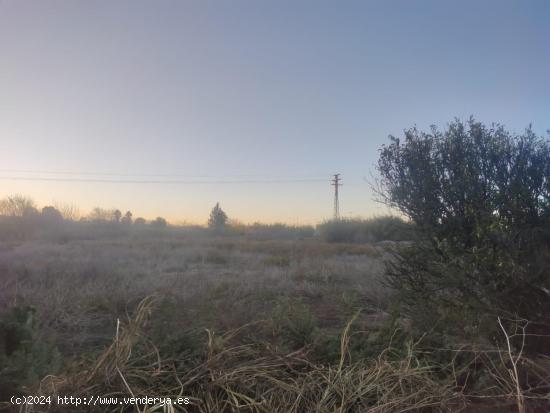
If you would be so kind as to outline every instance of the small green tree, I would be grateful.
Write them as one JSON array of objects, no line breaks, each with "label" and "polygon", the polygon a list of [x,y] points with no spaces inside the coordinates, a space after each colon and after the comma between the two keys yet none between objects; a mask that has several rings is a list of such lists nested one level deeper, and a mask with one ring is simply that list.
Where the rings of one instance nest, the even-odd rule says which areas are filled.
[{"label": "small green tree", "polygon": [[225,212],[221,208],[218,201],[213,208],[210,214],[208,222],[208,227],[215,230],[222,230],[225,226],[228,218]]}]

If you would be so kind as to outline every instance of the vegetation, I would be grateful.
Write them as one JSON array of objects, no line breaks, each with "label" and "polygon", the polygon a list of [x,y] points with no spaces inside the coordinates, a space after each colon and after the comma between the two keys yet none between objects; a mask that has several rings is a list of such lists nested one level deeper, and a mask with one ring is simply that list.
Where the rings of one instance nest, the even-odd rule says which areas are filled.
[{"label": "vegetation", "polygon": [[116,223],[119,223],[121,219],[122,215],[121,211],[117,209],[113,211],[113,218]]},{"label": "vegetation", "polygon": [[455,120],[444,133],[434,128],[427,134],[414,129],[406,131],[404,142],[393,136],[391,144],[382,149],[379,164],[384,199],[411,219],[421,233],[424,241],[416,243],[403,253],[390,272],[390,284],[399,291],[409,310],[430,325],[441,323],[447,337],[452,329],[456,335],[469,331],[469,339],[494,333],[496,316],[504,316],[529,320],[534,323],[544,322],[550,310],[548,305],[550,236],[550,142],[538,137],[529,129],[523,135],[514,136],[498,125],[489,128],[471,119],[465,124]]},{"label": "vegetation", "polygon": [[32,214],[32,213],[37,212],[35,204],[33,200],[27,197],[20,195],[13,195],[5,198],[0,201],[0,215],[9,216],[19,217]]},{"label": "vegetation", "polygon": [[225,212],[220,207],[219,203],[216,203],[211,212],[209,218],[208,223],[208,227],[214,230],[219,231],[224,229],[228,218]]},{"label": "vegetation", "polygon": [[398,217],[390,216],[385,216],[365,220],[348,218],[326,221],[316,227],[322,239],[328,242],[361,243],[369,242],[390,241],[406,241],[414,239],[414,226]]},{"label": "vegetation", "polygon": [[150,223],[151,226],[157,228],[163,228],[167,227],[167,220],[161,217],[158,217]]},{"label": "vegetation", "polygon": [[[56,392],[84,397],[92,391],[96,393],[123,396],[128,394],[129,388],[137,398],[153,394],[173,397],[177,394],[184,395],[190,399],[190,411],[209,412],[243,411],[260,412],[366,412],[444,411],[461,404],[461,398],[453,393],[451,385],[440,382],[434,374],[435,366],[421,365],[412,347],[401,361],[393,361],[390,351],[370,360],[351,361],[348,353],[352,319],[346,326],[339,340],[340,356],[336,365],[329,366],[313,362],[309,359],[305,348],[289,353],[281,353],[262,343],[235,344],[255,327],[251,325],[219,335],[207,329],[199,355],[188,354],[176,362],[165,361],[159,364],[157,349],[142,337],[142,329],[153,306],[152,299],[146,299],[138,306],[135,316],[122,325],[115,340],[98,358],[97,363],[83,370],[76,370],[66,377],[50,377],[43,386]],[[161,407],[147,411],[162,411]]]},{"label": "vegetation", "polygon": [[63,221],[63,217],[60,211],[55,208],[55,207],[51,206],[47,206],[42,208],[42,210],[41,214],[43,218],[49,221],[58,223],[62,221]]},{"label": "vegetation", "polygon": [[[488,127],[471,119],[465,123],[456,120],[443,132],[434,127],[427,134],[414,128],[406,131],[404,141],[391,136],[391,144],[382,148],[378,168],[381,176],[380,195],[390,205],[398,209],[414,223],[419,233],[417,242],[399,251],[388,270],[388,285],[398,292],[399,313],[411,319],[414,334],[423,335],[429,332],[425,345],[435,348],[458,347],[464,345],[503,348],[521,355],[516,358],[510,356],[510,371],[514,382],[518,411],[525,411],[524,391],[534,385],[546,386],[548,381],[525,377],[537,375],[531,365],[518,373],[518,361],[522,355],[539,359],[547,357],[549,340],[547,322],[549,316],[550,256],[550,140],[535,135],[530,128],[521,135],[513,135],[498,124]],[[490,375],[489,369],[484,369],[480,375]]]},{"label": "vegetation", "polygon": [[139,217],[134,220],[134,225],[139,226],[145,225],[146,224],[146,220],[144,218],[140,217]]},{"label": "vegetation", "polygon": [[[488,127],[472,120],[452,122],[445,131],[421,132],[414,128],[406,131],[404,141],[395,137],[380,151],[378,194],[407,219],[389,216],[363,220],[345,219],[320,223],[315,234],[313,227],[230,223],[218,203],[212,210],[207,228],[168,226],[162,217],[148,224],[130,214],[96,208],[85,222],[68,222],[56,208],[46,206],[40,214],[31,199],[15,196],[2,201],[0,225],[1,288],[0,295],[0,387],[9,394],[153,396],[189,396],[188,412],[418,412],[489,411],[497,402],[501,412],[545,411],[550,397],[549,309],[550,281],[550,142],[530,131],[514,136],[499,125]],[[118,405],[99,410],[121,411]],[[161,405],[144,411],[162,411]]]},{"label": "vegetation", "polygon": [[132,213],[129,211],[127,211],[121,221],[123,224],[127,225],[131,225],[132,223]]},{"label": "vegetation", "polygon": [[[280,379],[266,408],[270,411],[288,411],[282,407],[291,396],[297,401],[300,391],[307,391],[307,398],[297,402],[297,411],[316,405],[328,412],[338,402],[340,389],[358,379],[356,391],[375,392],[376,364],[373,358],[362,361],[362,355],[354,346],[368,339],[367,327],[379,311],[385,308],[383,290],[375,290],[384,265],[378,260],[382,250],[367,245],[355,247],[331,245],[316,241],[298,242],[291,240],[253,240],[246,237],[217,236],[208,231],[197,233],[166,231],[145,230],[114,237],[109,232],[100,232],[98,238],[74,238],[68,243],[33,241],[14,244],[2,252],[6,263],[0,296],[1,302],[12,303],[15,296],[19,305],[32,305],[40,322],[36,327],[40,337],[51,337],[63,360],[62,370],[46,369],[52,375],[40,384],[36,379],[13,385],[23,392],[51,394],[101,394],[105,391],[120,395],[129,393],[118,373],[117,367],[135,394],[172,395],[181,378],[183,383],[202,372],[184,388],[187,395],[199,398],[203,411],[223,411],[222,405],[233,401],[228,399],[231,391],[240,391],[250,399]],[[370,305],[353,322],[354,339],[342,366],[343,378],[332,377],[339,362],[340,335],[351,318],[366,302],[347,300],[345,306],[340,298],[354,290],[364,291]],[[408,367],[388,357],[381,373],[388,376],[388,383],[398,381],[399,369]],[[356,397],[345,397],[344,404],[358,406],[391,404],[395,401],[370,399],[358,402]],[[410,379],[417,385],[432,373],[419,369]],[[324,400],[322,391],[328,380],[336,380],[334,390]],[[152,364],[151,351],[157,351],[161,364],[161,375],[154,373],[159,364]],[[124,229],[122,225],[86,223],[90,227]],[[224,388],[210,373],[221,379],[234,377]],[[263,374],[268,374],[258,387],[253,383]],[[446,387],[433,382],[446,398]],[[387,387],[388,399],[398,390]],[[139,301],[150,295],[155,296],[140,306]],[[400,396],[404,405],[408,390]],[[303,383],[291,390],[295,380]],[[177,373],[178,379],[165,368]],[[420,390],[419,398],[428,391]],[[117,333],[117,318],[121,323]]]},{"label": "vegetation", "polygon": [[115,218],[115,210],[107,210],[99,207],[95,207],[90,213],[88,217],[88,220],[92,222],[97,222],[95,223],[113,221]]},{"label": "vegetation", "polygon": [[315,230],[313,226],[305,225],[291,225],[280,223],[268,224],[264,224],[256,222],[250,225],[246,225],[235,221],[229,221],[227,230],[229,234],[241,235],[251,239],[262,240],[272,240],[277,239],[281,240],[285,239],[290,240],[300,240],[314,237],[315,233]]},{"label": "vegetation", "polygon": [[60,356],[55,347],[40,337],[35,316],[35,310],[27,306],[13,306],[0,317],[0,400],[6,400],[12,395],[21,393],[24,386],[32,385],[48,374],[56,373],[60,367]]}]

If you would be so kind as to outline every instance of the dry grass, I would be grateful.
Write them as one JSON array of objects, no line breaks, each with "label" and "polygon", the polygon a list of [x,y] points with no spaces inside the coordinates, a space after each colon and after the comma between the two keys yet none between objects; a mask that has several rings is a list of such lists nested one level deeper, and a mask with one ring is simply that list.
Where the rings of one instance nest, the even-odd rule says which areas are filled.
[{"label": "dry grass", "polygon": [[[143,297],[155,294],[165,297],[178,305],[172,312],[179,312],[181,325],[197,319],[205,322],[197,327],[229,330],[267,316],[278,296],[289,296],[311,301],[316,308],[331,307],[350,291],[362,295],[367,301],[358,302],[355,309],[368,305],[373,313],[386,308],[385,291],[378,281],[383,269],[382,250],[372,246],[352,246],[350,255],[345,247],[314,242],[268,241],[252,241],[235,238],[155,238],[129,238],[94,240],[74,240],[67,244],[39,241],[29,241],[0,248],[1,277],[0,300],[4,305],[27,304],[36,308],[45,334],[54,336],[64,354],[71,355],[108,344],[115,320],[134,308]],[[347,312],[337,308],[326,321],[332,323],[335,315],[343,326]]]},{"label": "dry grass", "polygon": [[[311,241],[253,241],[243,238],[173,237],[72,240],[69,244],[37,241],[0,244],[0,303],[4,309],[15,304],[32,305],[40,321],[38,338],[53,342],[62,354],[65,367],[42,381],[39,390],[44,394],[190,397],[192,404],[184,407],[191,412],[430,412],[459,411],[468,403],[467,412],[484,412],[501,403],[500,412],[535,411],[533,406],[549,412],[550,364],[546,358],[530,360],[516,350],[521,347],[521,329],[509,330],[510,347],[481,350],[461,348],[456,353],[467,354],[472,364],[438,365],[437,349],[427,351],[411,344],[404,349],[374,347],[373,340],[389,320],[388,291],[378,282],[383,272],[383,260],[390,255],[382,245],[334,245]],[[39,389],[36,383],[23,391],[33,394]],[[145,411],[163,411],[161,405]]]},{"label": "dry grass", "polygon": [[[177,368],[183,360],[163,360],[154,346],[140,333],[148,315],[153,309],[154,301],[148,297],[138,307],[133,317],[120,327],[111,346],[91,364],[75,366],[72,373],[57,377],[49,377],[42,382],[42,394],[104,395],[131,396],[163,395],[174,398],[179,396],[190,397],[191,405],[182,407],[182,411],[211,412],[366,412],[381,413],[418,411],[450,411],[462,398],[434,377],[435,367],[423,365],[416,358],[413,346],[403,360],[391,361],[385,353],[373,361],[350,360],[348,356],[349,334],[352,319],[345,328],[341,340],[341,357],[338,365],[324,365],[310,362],[305,348],[288,354],[281,354],[264,344],[237,345],[232,343],[250,326],[218,336],[207,329],[204,356],[199,360],[192,360],[193,367],[183,370]],[[161,406],[151,406],[143,412],[164,411]],[[118,406],[110,411],[121,411]]]}]

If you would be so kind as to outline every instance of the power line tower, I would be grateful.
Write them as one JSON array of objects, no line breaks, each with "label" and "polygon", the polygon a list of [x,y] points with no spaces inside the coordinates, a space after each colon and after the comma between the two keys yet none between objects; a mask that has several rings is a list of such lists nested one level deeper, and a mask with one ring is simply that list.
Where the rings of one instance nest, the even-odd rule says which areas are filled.
[{"label": "power line tower", "polygon": [[339,208],[339,200],[338,196],[339,192],[339,187],[342,185],[341,182],[340,174],[334,174],[332,179],[331,184],[335,188],[334,197],[334,219],[336,220],[340,219]]}]

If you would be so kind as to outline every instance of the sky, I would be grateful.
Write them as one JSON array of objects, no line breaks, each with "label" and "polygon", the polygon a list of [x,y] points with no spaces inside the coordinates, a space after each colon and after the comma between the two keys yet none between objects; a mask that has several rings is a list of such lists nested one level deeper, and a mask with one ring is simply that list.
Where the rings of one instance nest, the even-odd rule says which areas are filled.
[{"label": "sky", "polygon": [[333,210],[332,174],[341,173],[340,212],[343,217],[367,217],[390,212],[376,200],[369,184],[374,179],[379,147],[414,124],[423,129],[433,124],[443,127],[455,117],[502,123],[518,134],[530,123],[540,135],[550,128],[550,1],[389,1],[222,0],[154,1],[0,0],[0,198],[15,193],[32,196],[38,204],[67,203],[77,204],[83,214],[94,207],[115,208],[149,218],[163,216],[173,222],[205,223],[212,206],[218,201],[230,217],[245,222],[285,222],[291,224],[313,224],[331,217]]}]

